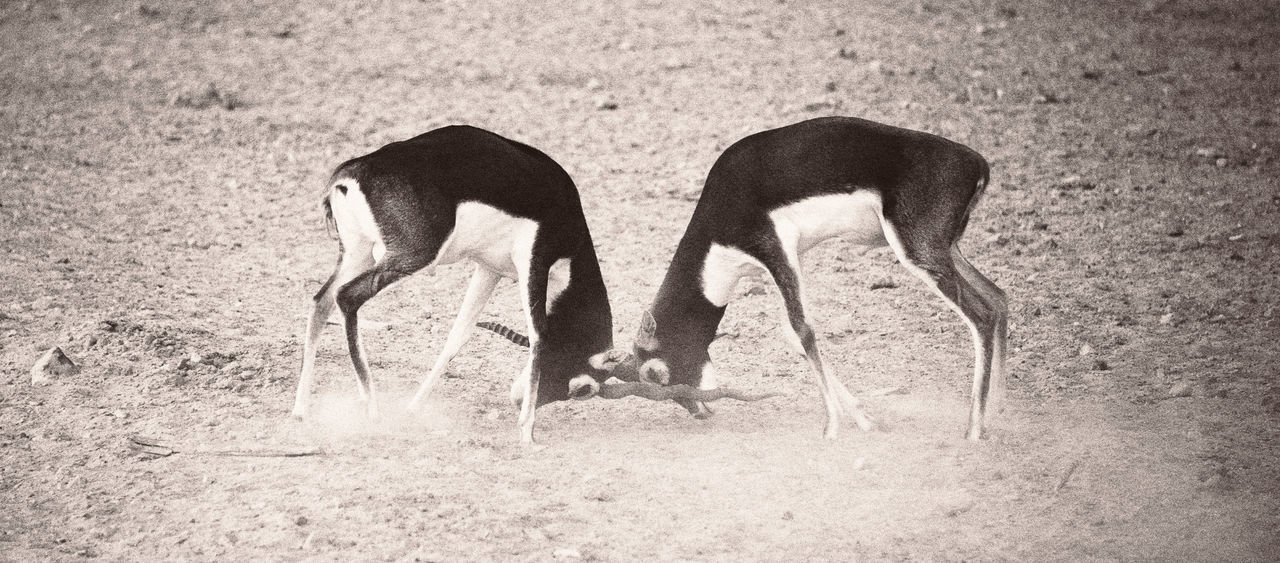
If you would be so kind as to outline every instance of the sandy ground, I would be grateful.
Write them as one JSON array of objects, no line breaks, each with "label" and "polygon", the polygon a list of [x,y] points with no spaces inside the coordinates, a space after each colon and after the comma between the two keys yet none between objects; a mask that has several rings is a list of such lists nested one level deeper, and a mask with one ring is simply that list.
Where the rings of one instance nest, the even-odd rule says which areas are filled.
[{"label": "sandy ground", "polygon": [[[0,560],[788,560],[1273,560],[1280,557],[1280,389],[1276,384],[1280,253],[1277,141],[1280,137],[1280,3],[1167,0],[1082,7],[1070,2],[657,3],[315,2],[5,2],[0,14]],[[712,350],[727,385],[785,395],[756,404],[722,403],[710,421],[695,421],[674,405],[634,399],[553,404],[539,411],[540,451],[521,447],[505,392],[525,358],[500,338],[478,335],[455,362],[423,416],[400,411],[433,359],[460,301],[468,270],[458,265],[405,281],[367,305],[365,316],[389,325],[365,334],[388,416],[371,424],[356,415],[354,379],[336,326],[322,340],[316,416],[304,423],[288,420],[309,297],[329,273],[336,251],[317,206],[329,170],[345,159],[447,123],[470,123],[536,146],[563,164],[579,186],[613,301],[618,344],[628,344],[689,216],[705,173],[721,150],[750,132],[837,113],[939,133],[972,146],[992,162],[993,182],[964,239],[968,256],[1012,295],[1011,399],[988,442],[962,441],[973,350],[964,324],[886,253],[827,242],[806,260],[824,357],[888,429],[821,440],[822,408],[806,366],[778,338],[776,289],[744,282]],[[32,387],[27,370],[51,346],[61,346],[83,371]],[[521,319],[512,285],[504,282],[484,318],[512,324]],[[135,448],[140,435],[176,452],[156,457]]]}]

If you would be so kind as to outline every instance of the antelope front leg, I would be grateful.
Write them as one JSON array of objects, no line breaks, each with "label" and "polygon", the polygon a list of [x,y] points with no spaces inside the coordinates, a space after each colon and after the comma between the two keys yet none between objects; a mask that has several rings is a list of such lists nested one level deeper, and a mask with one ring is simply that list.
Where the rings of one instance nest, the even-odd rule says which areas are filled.
[{"label": "antelope front leg", "polygon": [[452,359],[468,341],[476,320],[491,296],[500,276],[477,264],[473,274],[457,317],[440,355],[408,406],[409,412],[417,412]]}]

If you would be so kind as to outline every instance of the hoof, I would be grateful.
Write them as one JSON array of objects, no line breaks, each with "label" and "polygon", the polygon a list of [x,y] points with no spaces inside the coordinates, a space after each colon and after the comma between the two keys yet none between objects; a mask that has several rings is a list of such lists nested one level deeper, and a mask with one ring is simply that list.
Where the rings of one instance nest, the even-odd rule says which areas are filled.
[{"label": "hoof", "polygon": [[699,407],[697,411],[693,413],[694,418],[700,420],[705,420],[709,419],[715,415],[714,411],[709,408],[705,403],[698,403]]}]

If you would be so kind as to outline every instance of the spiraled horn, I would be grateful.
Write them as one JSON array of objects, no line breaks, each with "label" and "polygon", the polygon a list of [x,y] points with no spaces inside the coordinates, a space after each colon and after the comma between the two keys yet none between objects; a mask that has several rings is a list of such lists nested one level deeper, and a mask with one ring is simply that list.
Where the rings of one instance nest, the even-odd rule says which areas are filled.
[{"label": "spiraled horn", "polygon": [[476,323],[476,326],[482,328],[489,330],[503,337],[520,346],[527,348],[530,346],[530,340],[525,336],[508,327],[499,323],[485,321]]},{"label": "spiraled horn", "polygon": [[680,399],[709,402],[724,398],[728,398],[746,402],[752,402],[780,395],[780,393],[774,392],[753,394],[730,388],[700,389],[682,384],[678,385],[664,386],[642,381],[632,382],[603,384],[596,396],[607,399],[617,399],[629,396],[637,396],[656,401]]}]

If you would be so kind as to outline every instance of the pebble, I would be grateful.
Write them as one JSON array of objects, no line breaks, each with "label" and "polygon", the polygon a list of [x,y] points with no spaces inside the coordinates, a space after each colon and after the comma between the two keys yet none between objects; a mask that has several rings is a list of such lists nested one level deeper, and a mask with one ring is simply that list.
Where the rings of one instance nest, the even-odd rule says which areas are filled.
[{"label": "pebble", "polygon": [[553,553],[553,557],[557,559],[580,559],[582,556],[579,550],[574,548],[556,548]]},{"label": "pebble", "polygon": [[47,351],[33,366],[30,371],[32,385],[42,385],[50,383],[54,377],[74,375],[80,373],[80,368],[58,347],[53,347]]}]

